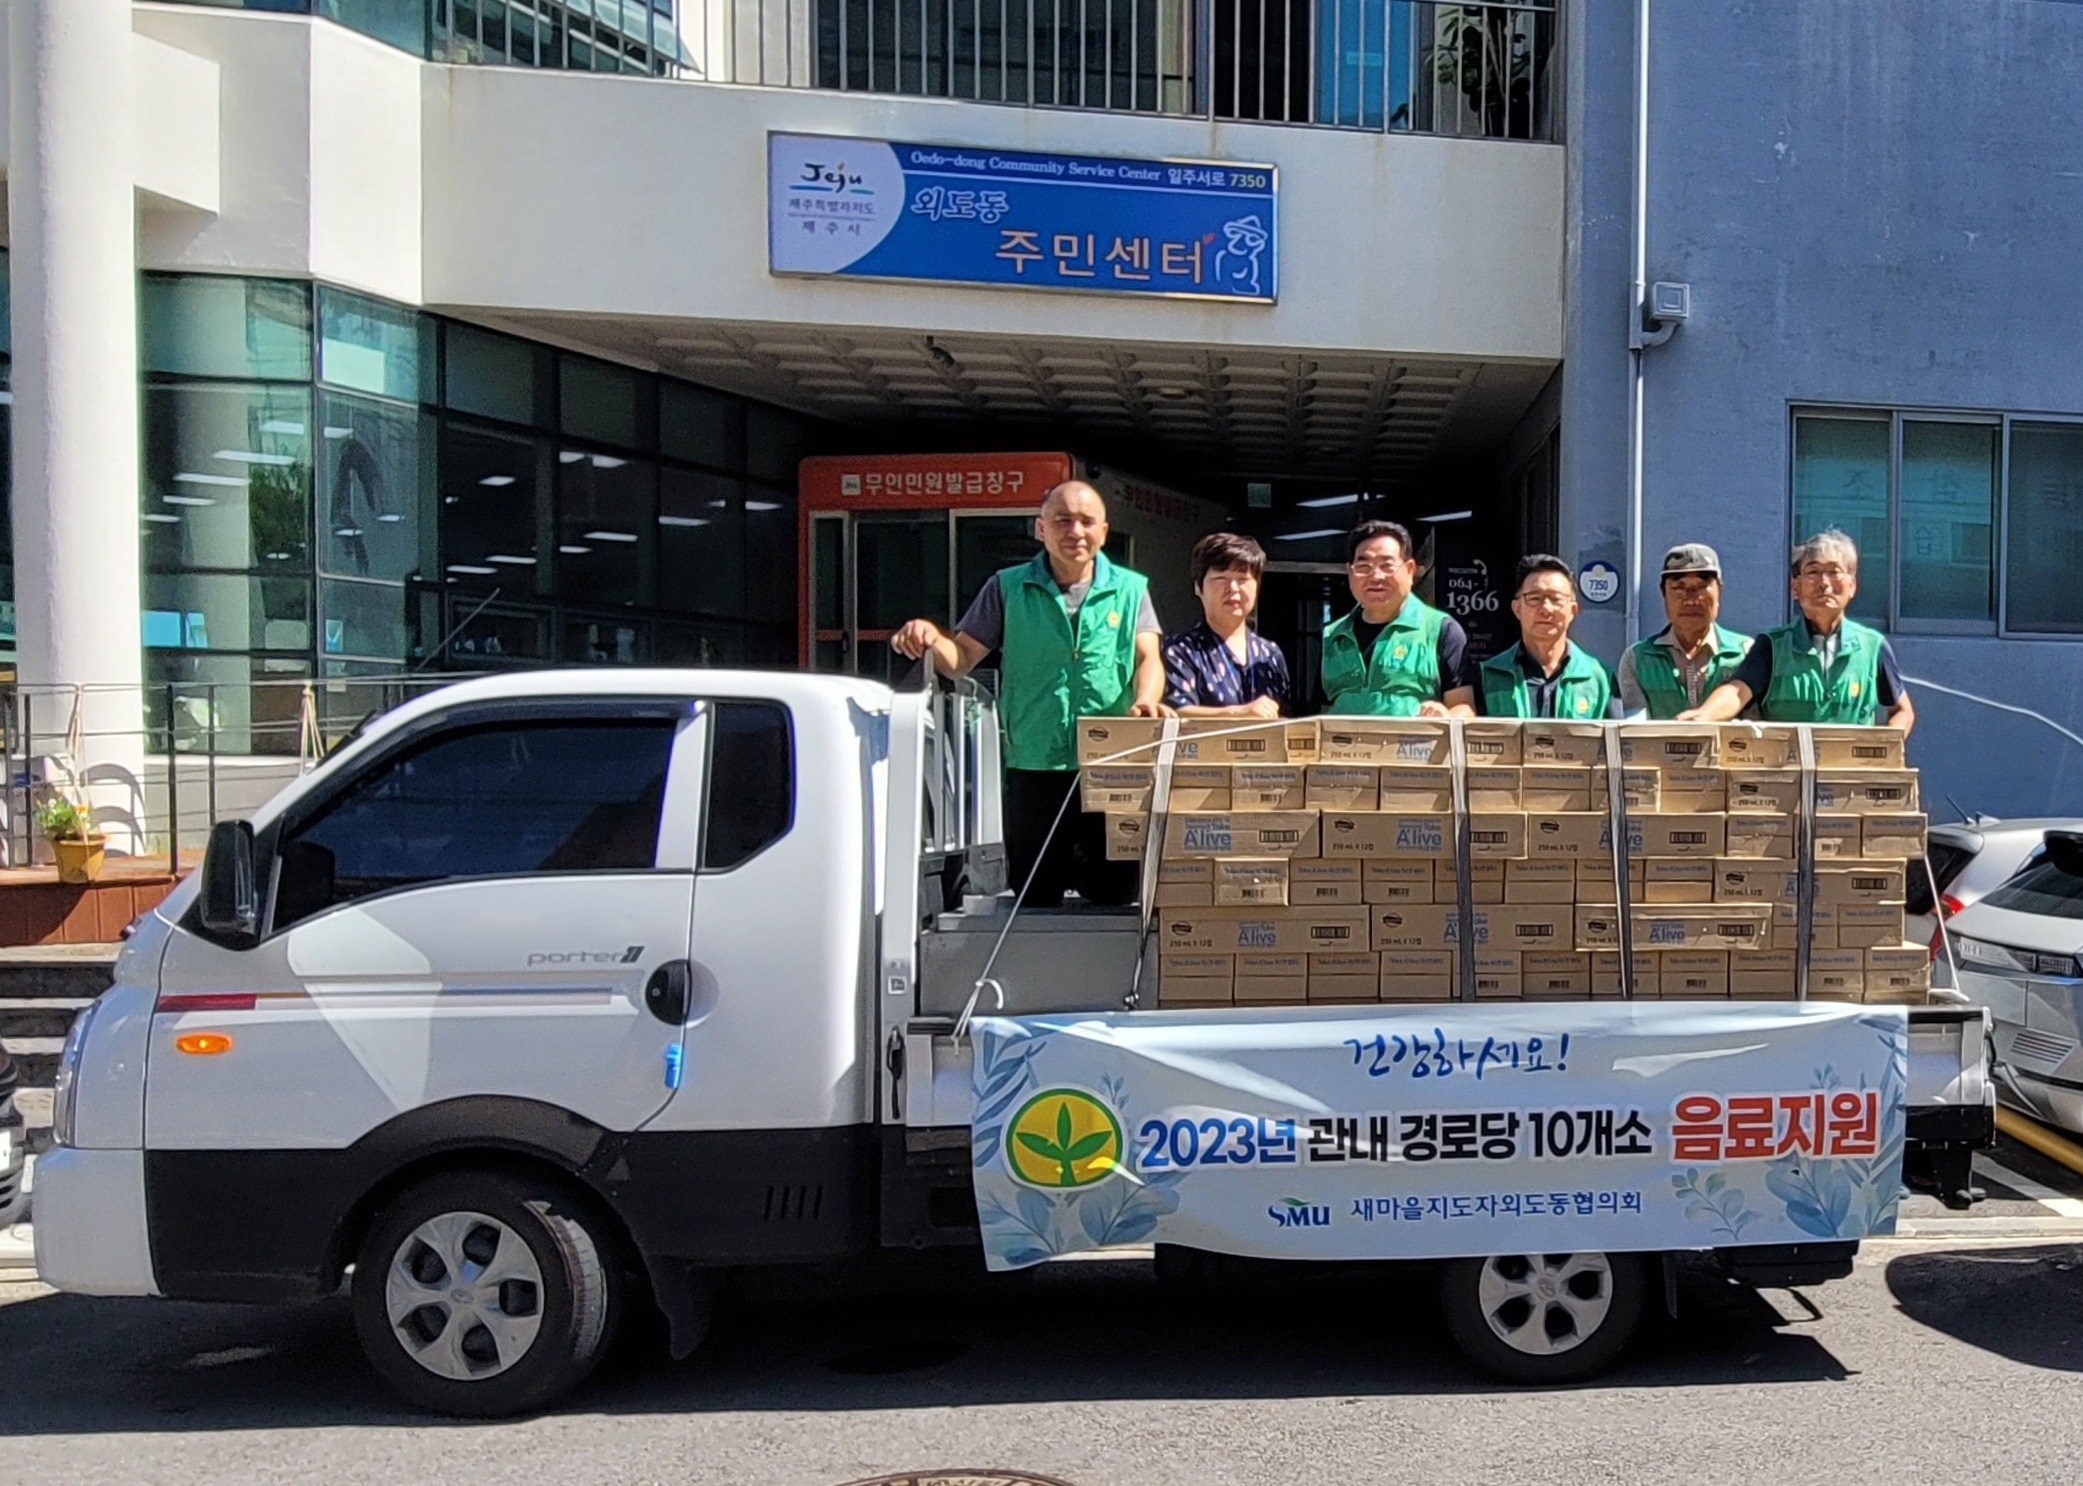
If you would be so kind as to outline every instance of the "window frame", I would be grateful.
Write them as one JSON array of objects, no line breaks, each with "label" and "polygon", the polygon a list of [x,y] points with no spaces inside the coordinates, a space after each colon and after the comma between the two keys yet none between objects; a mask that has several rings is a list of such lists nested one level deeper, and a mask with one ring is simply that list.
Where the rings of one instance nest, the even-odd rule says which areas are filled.
[{"label": "window frame", "polygon": [[[785,702],[773,697],[709,696],[702,703],[706,725],[700,786],[701,796],[700,824],[694,843],[694,870],[698,876],[721,876],[740,871],[755,862],[792,836],[801,816],[800,755],[797,739],[794,709]],[[785,825],[749,854],[725,867],[708,865],[715,787],[717,779],[716,754],[720,732],[717,714],[723,706],[733,704],[758,707],[780,712],[787,736],[789,792],[788,813]]]}]

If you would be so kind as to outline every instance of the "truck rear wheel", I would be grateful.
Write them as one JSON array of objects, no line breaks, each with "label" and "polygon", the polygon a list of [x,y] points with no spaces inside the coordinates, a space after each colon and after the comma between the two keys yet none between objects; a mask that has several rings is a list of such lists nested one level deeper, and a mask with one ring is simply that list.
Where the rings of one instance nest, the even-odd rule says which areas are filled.
[{"label": "truck rear wheel", "polygon": [[1451,1261],[1442,1274],[1442,1301],[1451,1334],[1464,1353],[1487,1373],[1508,1382],[1538,1385],[1575,1382],[1603,1370],[1617,1357],[1636,1328],[1643,1308],[1646,1281],[1640,1256],[1588,1251],[1562,1254],[1501,1255]]},{"label": "truck rear wheel", "polygon": [[404,1191],[379,1213],[361,1247],[354,1276],[353,1307],[358,1337],[372,1365],[393,1388],[418,1407],[449,1414],[492,1418],[546,1407],[579,1384],[607,1352],[618,1310],[619,1277],[597,1219],[552,1186],[495,1173],[463,1172],[436,1177]]}]

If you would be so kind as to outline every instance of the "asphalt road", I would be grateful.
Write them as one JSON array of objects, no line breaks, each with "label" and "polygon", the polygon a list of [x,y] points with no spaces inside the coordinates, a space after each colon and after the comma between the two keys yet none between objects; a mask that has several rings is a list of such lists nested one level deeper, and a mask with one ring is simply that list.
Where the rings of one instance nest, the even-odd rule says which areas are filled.
[{"label": "asphalt road", "polygon": [[682,1365],[631,1345],[563,1412],[491,1426],[403,1414],[360,1365],[343,1301],[270,1311],[67,1298],[29,1284],[0,1287],[0,1352],[10,1364],[0,1403],[0,1482],[699,1482],[824,1486],[909,1467],[1021,1467],[1083,1486],[1394,1482],[1622,1483],[2072,1481],[2083,1436],[2083,1222],[2062,1239],[1890,1241],[1868,1245],[1855,1276],[1811,1291],[1815,1314],[1787,1293],[1732,1289],[1703,1269],[1684,1274],[1680,1319],[1655,1326],[1601,1384],[1551,1392],[1503,1391],[1476,1377],[1447,1342],[1422,1271],[1361,1268],[1255,1279],[1209,1298],[1159,1288],[1144,1264],[1059,1264],[1024,1282],[940,1269],[837,1290],[792,1285],[729,1302],[709,1347]]}]

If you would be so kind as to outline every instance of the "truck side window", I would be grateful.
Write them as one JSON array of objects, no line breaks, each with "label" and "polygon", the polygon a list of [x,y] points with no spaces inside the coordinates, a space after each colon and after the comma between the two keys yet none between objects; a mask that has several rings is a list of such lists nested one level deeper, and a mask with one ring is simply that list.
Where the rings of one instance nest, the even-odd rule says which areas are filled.
[{"label": "truck side window", "polygon": [[654,864],[664,783],[676,727],[670,718],[492,724],[441,734],[383,763],[288,834],[281,847],[273,927],[279,930],[330,905],[419,883],[448,879],[558,872],[648,869]]},{"label": "truck side window", "polygon": [[793,750],[788,712],[782,706],[767,702],[723,701],[715,703],[708,782],[708,805],[702,863],[704,870],[723,871],[739,865],[788,832],[793,820]]}]

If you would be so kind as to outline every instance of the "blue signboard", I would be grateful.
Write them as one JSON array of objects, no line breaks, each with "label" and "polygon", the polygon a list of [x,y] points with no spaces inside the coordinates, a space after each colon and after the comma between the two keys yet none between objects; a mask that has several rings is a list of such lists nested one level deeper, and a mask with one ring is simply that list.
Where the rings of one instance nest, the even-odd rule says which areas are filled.
[{"label": "blue signboard", "polygon": [[1276,168],[1260,164],[1091,157],[777,133],[769,136],[769,247],[773,273],[1198,297],[1267,305],[1277,300]]}]

